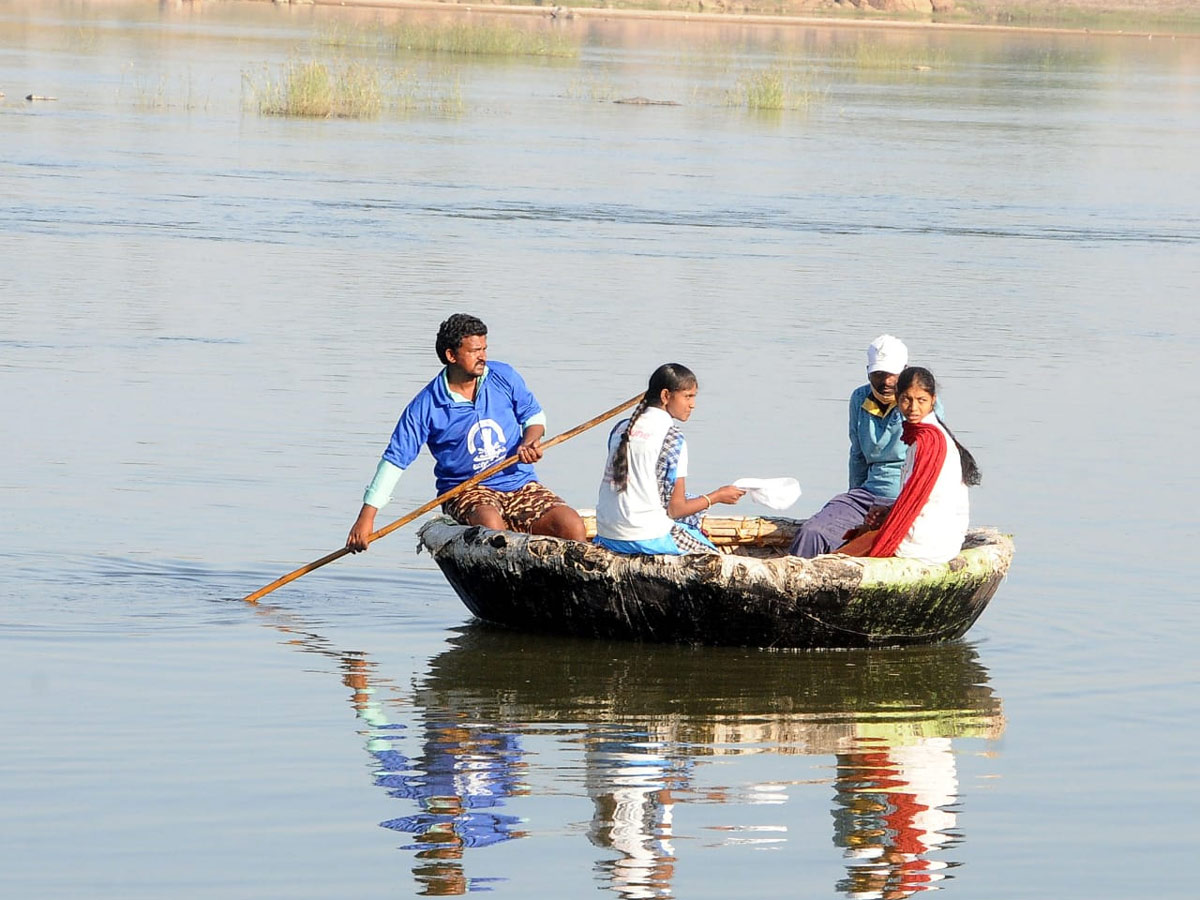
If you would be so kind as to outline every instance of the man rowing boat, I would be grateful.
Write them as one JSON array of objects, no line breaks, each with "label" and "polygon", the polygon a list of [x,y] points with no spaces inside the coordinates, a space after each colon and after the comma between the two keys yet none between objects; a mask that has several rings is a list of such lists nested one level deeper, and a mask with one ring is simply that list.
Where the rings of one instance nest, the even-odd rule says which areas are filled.
[{"label": "man rowing boat", "polygon": [[545,414],[518,372],[508,364],[487,361],[487,326],[473,315],[455,314],[440,324],[435,350],[445,368],[412,399],[401,415],[364,496],[362,508],[347,537],[346,548],[354,553],[365,550],[373,533],[376,513],[387,503],[404,470],[413,462],[424,444],[435,458],[436,489],[440,495],[512,454],[518,461],[446,502],[442,509],[461,524],[585,540],[584,525],[577,512],[537,480],[533,464],[543,456],[540,441],[545,432]]}]

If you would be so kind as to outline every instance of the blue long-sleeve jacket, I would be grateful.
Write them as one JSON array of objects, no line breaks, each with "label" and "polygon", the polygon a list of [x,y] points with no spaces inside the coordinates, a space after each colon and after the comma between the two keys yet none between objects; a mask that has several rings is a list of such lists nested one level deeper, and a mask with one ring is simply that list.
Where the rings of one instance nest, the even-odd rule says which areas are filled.
[{"label": "blue long-sleeve jacket", "polygon": [[[864,488],[881,497],[895,499],[899,494],[901,469],[908,448],[902,441],[903,417],[895,404],[886,410],[875,400],[868,383],[852,392],[849,403],[849,489]],[[942,408],[939,400],[934,406],[938,416],[942,419]]]}]

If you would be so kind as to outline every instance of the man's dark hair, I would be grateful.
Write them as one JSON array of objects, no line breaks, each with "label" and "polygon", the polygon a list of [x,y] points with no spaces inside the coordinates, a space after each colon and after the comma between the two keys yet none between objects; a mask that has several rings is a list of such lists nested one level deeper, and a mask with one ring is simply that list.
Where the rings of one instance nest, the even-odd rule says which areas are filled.
[{"label": "man's dark hair", "polygon": [[451,316],[440,324],[436,342],[436,350],[439,361],[443,364],[448,364],[449,360],[445,356],[447,350],[457,350],[464,339],[474,336],[486,336],[488,332],[487,327],[480,319],[471,315],[459,313]]}]

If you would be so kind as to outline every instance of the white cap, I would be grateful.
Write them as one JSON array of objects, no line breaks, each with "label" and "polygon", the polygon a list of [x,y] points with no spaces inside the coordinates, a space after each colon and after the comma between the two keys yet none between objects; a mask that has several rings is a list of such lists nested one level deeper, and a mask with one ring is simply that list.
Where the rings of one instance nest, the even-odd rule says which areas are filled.
[{"label": "white cap", "polygon": [[885,334],[876,338],[867,348],[867,370],[868,374],[880,371],[899,375],[907,365],[908,359],[908,350],[904,343],[894,336]]}]

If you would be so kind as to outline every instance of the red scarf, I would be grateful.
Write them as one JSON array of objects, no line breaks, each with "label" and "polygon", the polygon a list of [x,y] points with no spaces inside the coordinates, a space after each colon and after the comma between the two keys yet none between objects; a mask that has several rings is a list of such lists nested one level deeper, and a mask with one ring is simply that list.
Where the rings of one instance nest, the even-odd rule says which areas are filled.
[{"label": "red scarf", "polygon": [[915,455],[911,472],[879,531],[867,556],[877,558],[892,557],[927,502],[940,473],[947,454],[947,439],[936,425],[904,422],[901,440],[910,447],[908,452]]}]

